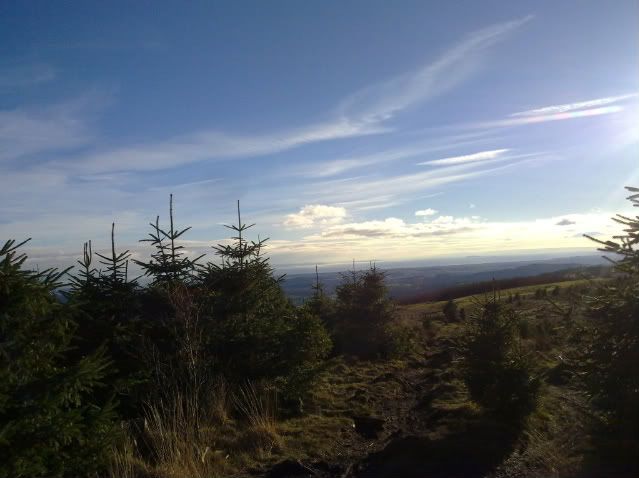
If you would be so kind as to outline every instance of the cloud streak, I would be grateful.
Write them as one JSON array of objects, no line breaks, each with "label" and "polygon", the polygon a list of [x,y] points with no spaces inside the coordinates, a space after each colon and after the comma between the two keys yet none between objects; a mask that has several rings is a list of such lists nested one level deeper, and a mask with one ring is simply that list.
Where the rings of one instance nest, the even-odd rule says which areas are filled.
[{"label": "cloud streak", "polygon": [[584,110],[572,111],[568,111],[560,113],[515,117],[507,118],[507,119],[491,121],[475,123],[470,127],[479,128],[488,128],[507,127],[541,123],[555,121],[561,121],[589,117],[593,117],[618,113],[623,111],[624,107],[617,105],[611,105],[598,108],[593,108]]},{"label": "cloud streak", "polygon": [[509,149],[499,149],[497,150],[484,151],[471,154],[451,157],[435,160],[417,163],[419,165],[424,165],[439,166],[461,164],[494,159],[509,151]]},{"label": "cloud streak", "polygon": [[607,97],[584,101],[550,106],[514,113],[509,116],[514,117],[527,117],[544,116],[564,113],[576,110],[586,110],[600,107],[632,98],[637,97],[637,93]]},{"label": "cloud streak", "polygon": [[493,25],[470,34],[455,46],[445,51],[439,58],[417,70],[368,87],[352,95],[343,102],[339,109],[341,116],[348,118],[356,118],[367,123],[377,123],[389,120],[401,111],[435,96],[446,92],[463,81],[474,72],[480,54],[531,20],[532,15],[519,19]]},{"label": "cloud streak", "polygon": [[[335,113],[326,121],[299,128],[258,135],[236,135],[216,130],[207,130],[162,141],[100,152],[74,159],[73,168],[85,174],[119,171],[147,171],[168,169],[200,161],[232,159],[261,156],[280,152],[314,143],[386,133],[393,130],[385,124],[398,113],[416,104],[448,91],[472,74],[483,52],[529,21],[532,17],[524,18],[494,25],[470,34],[459,43],[442,54],[439,58],[415,71],[368,87],[350,96],[340,104]],[[347,170],[389,159],[371,157],[343,160],[325,165],[326,175],[335,175]]]}]

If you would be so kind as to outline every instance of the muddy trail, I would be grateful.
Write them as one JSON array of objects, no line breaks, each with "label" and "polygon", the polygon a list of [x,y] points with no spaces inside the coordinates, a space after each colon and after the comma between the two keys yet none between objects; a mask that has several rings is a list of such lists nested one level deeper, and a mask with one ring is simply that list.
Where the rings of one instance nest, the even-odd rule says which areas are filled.
[{"label": "muddy trail", "polygon": [[[380,403],[375,417],[352,415],[353,426],[360,439],[347,441],[341,444],[341,455],[333,460],[310,463],[288,460],[278,463],[267,472],[266,476],[273,478],[298,477],[384,478],[389,477],[431,477],[435,478],[454,477],[480,478],[492,472],[512,451],[518,436],[517,432],[482,416],[470,402],[455,370],[454,343],[443,337],[429,348],[430,352],[398,373],[384,373],[372,380],[379,382],[396,382],[401,393],[395,399]],[[355,401],[366,398],[361,391],[350,398]]]}]

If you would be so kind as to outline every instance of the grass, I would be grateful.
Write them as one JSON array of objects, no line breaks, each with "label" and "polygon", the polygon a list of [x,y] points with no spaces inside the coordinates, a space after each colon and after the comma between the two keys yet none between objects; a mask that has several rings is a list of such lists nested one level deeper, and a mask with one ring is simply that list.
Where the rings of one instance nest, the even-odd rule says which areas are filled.
[{"label": "grass", "polygon": [[[269,387],[250,384],[234,389],[220,381],[197,403],[178,395],[172,403],[159,403],[149,408],[143,433],[132,433],[115,455],[113,477],[144,477],[171,478],[179,476],[208,477],[263,473],[276,463],[290,459],[310,465],[322,462],[345,468],[391,443],[397,434],[423,436],[442,444],[466,435],[469,445],[480,447],[481,426],[491,433],[498,429],[470,399],[460,376],[452,343],[464,333],[463,322],[445,322],[442,312],[443,302],[399,306],[398,326],[410,328],[420,348],[398,359],[373,361],[334,358],[327,365],[303,398],[303,415],[287,416],[278,409],[277,398]],[[544,386],[538,410],[529,417],[512,450],[492,474],[494,478],[521,476],[565,476],[578,472],[588,440],[589,404],[570,384]],[[535,291],[543,286],[529,286],[501,291],[502,298],[519,293],[523,300],[516,306],[525,322],[522,346],[534,354],[539,374],[547,374],[561,364],[559,356],[565,353],[564,339],[569,330],[566,321],[547,300],[535,298]],[[383,428],[376,440],[360,435],[355,426],[355,417],[370,417],[383,419]],[[585,286],[588,280],[545,284],[548,291],[560,286],[560,297],[553,297],[561,309],[568,309],[571,298],[564,292],[571,286]],[[456,299],[458,306],[470,310],[481,296]]]}]

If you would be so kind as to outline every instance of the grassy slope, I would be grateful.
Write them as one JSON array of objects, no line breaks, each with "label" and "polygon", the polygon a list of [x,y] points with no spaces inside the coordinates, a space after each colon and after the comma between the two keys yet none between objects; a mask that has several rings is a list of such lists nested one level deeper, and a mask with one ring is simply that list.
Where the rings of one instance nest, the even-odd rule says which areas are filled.
[{"label": "grassy slope", "polygon": [[[411,328],[418,348],[414,353],[399,360],[374,362],[334,360],[318,380],[316,386],[305,400],[305,416],[280,421],[277,427],[285,445],[268,459],[269,465],[287,458],[300,460],[313,468],[313,463],[330,463],[343,473],[351,463],[361,462],[350,471],[356,476],[358,467],[366,474],[366,460],[399,436],[424,436],[436,443],[440,441],[455,449],[457,441],[444,441],[451,437],[464,443],[463,449],[474,446],[486,448],[486,443],[472,443],[473,439],[483,437],[490,441],[491,432],[505,437],[497,425],[486,422],[477,406],[469,400],[455,366],[454,339],[463,332],[463,324],[445,322],[442,312],[443,301],[398,307],[399,324]],[[568,293],[569,287],[587,286],[588,280],[546,284],[549,293],[558,284],[561,295],[552,298],[555,306],[545,299],[534,299],[535,290],[543,286],[530,286],[501,291],[502,298],[519,293],[523,301],[516,307],[528,323],[528,337],[522,341],[536,357],[539,373],[548,377],[551,383],[545,386],[539,409],[530,419],[526,431],[511,442],[503,443],[495,437],[494,462],[486,463],[485,471],[498,466],[493,476],[567,476],[577,473],[588,445],[587,424],[592,413],[584,396],[560,377],[561,355],[566,353],[560,337],[567,325],[558,310],[568,310],[572,300]],[[384,420],[383,429],[376,438],[366,438],[357,432],[353,418],[359,416],[377,417]],[[481,295],[457,299],[458,305],[470,311]],[[477,430],[477,437],[467,430]],[[422,319],[430,316],[425,325]],[[386,456],[385,462],[393,461]]]},{"label": "grassy slope", "polygon": [[[251,476],[268,474],[273,466],[286,460],[296,460],[315,472],[315,476],[421,476],[422,470],[431,470],[431,476],[447,476],[452,469],[460,476],[490,476],[497,478],[532,476],[544,477],[575,476],[579,471],[589,446],[588,426],[593,417],[587,401],[563,374],[563,357],[571,353],[564,346],[578,310],[569,319],[560,313],[574,307],[576,296],[570,293],[570,287],[587,286],[587,281],[560,282],[560,295],[551,297],[554,302],[534,298],[539,285],[501,291],[502,298],[519,293],[523,301],[515,305],[526,325],[521,327],[522,345],[534,356],[538,371],[546,380],[539,408],[530,418],[523,433],[518,434],[489,418],[469,399],[457,366],[456,339],[465,332],[463,322],[446,322],[442,312],[443,302],[417,304],[398,307],[397,327],[410,327],[415,348],[397,360],[375,361],[349,360],[341,357],[331,360],[303,399],[302,413],[297,416],[279,418],[260,427],[249,427],[231,416],[219,420],[202,440],[194,458],[195,468],[204,468],[204,474],[192,472],[192,476]],[[165,467],[141,467],[148,470],[146,476],[168,477],[183,474],[184,466],[175,471]],[[469,313],[480,297],[462,297],[455,301]],[[378,419],[379,429],[368,434],[361,425],[371,418]],[[206,467],[197,465],[201,452],[206,451]],[[549,292],[558,284],[545,285]]]}]

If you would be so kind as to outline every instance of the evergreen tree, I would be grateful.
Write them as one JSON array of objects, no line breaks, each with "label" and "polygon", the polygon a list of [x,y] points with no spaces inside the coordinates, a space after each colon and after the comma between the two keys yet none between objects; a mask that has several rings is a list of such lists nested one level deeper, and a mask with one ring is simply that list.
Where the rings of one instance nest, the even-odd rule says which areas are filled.
[{"label": "evergreen tree", "polygon": [[[602,246],[600,250],[613,255],[614,259],[609,258],[620,277],[598,288],[589,301],[589,315],[592,320],[592,328],[587,335],[591,338],[586,356],[588,366],[587,371],[588,384],[593,397],[598,405],[606,412],[610,428],[615,434],[624,437],[626,446],[633,443],[635,448],[627,454],[636,457],[639,450],[637,443],[639,439],[639,376],[636,371],[636,367],[639,362],[639,216],[633,218],[620,215],[612,219],[624,226],[624,233],[609,240],[603,241],[587,236]],[[628,198],[635,207],[639,207],[639,188],[626,188],[632,193]]]},{"label": "evergreen tree", "polygon": [[385,282],[385,273],[377,269],[374,264],[367,271],[359,272],[354,270],[347,274],[342,274],[342,282],[336,289],[336,320],[333,333],[340,352],[363,357],[373,357],[388,353],[389,339],[388,328],[395,316],[394,305],[388,296],[388,292]]},{"label": "evergreen tree", "polygon": [[307,310],[312,314],[320,318],[322,322],[327,329],[331,329],[333,326],[335,311],[335,305],[333,300],[326,293],[323,285],[320,280],[317,265],[316,266],[316,280],[313,286],[313,296],[304,305]]},{"label": "evergreen tree", "polygon": [[451,299],[444,305],[443,310],[444,315],[447,321],[452,322],[457,320],[458,316],[457,306],[455,302]]},{"label": "evergreen tree", "polygon": [[227,227],[235,233],[230,244],[219,244],[213,247],[217,255],[221,260],[220,264],[208,263],[200,274],[200,282],[205,298],[205,304],[202,310],[208,330],[208,347],[220,371],[235,380],[267,378],[279,380],[285,388],[293,384],[300,387],[303,382],[302,377],[308,378],[314,368],[330,349],[330,339],[318,318],[302,309],[295,308],[286,297],[281,287],[282,276],[276,277],[267,257],[261,252],[268,239],[246,240],[246,231],[254,225],[243,224],[238,200],[238,223]]},{"label": "evergreen tree", "polygon": [[109,390],[117,392],[120,404],[120,411],[127,415],[133,413],[140,400],[141,386],[148,378],[148,371],[139,356],[144,336],[148,331],[150,323],[142,320],[141,290],[136,279],[128,279],[128,266],[131,255],[129,251],[117,252],[115,242],[115,224],[112,222],[110,254],[95,253],[105,270],[96,270],[93,266],[93,253],[91,240],[84,244],[83,259],[77,261],[80,267],[78,273],[70,276],[70,289],[66,293],[69,303],[78,310],[77,326],[73,355],[79,357],[91,353],[104,345],[113,365],[114,372],[109,377]]},{"label": "evergreen tree", "polygon": [[60,279],[67,271],[60,272],[50,269],[37,273],[22,269],[27,256],[16,250],[27,241],[17,244],[11,239],[0,250],[0,424],[0,477],[66,476],[75,477],[99,470],[103,465],[110,445],[116,434],[112,403],[95,400],[95,394],[102,385],[110,365],[102,349],[74,360],[68,357],[75,327],[73,307],[55,300],[54,292],[60,285]]},{"label": "evergreen tree", "polygon": [[534,375],[529,361],[519,348],[515,338],[515,328],[518,322],[514,308],[506,306],[494,296],[485,301],[478,310],[471,314],[466,336],[463,341],[463,361],[464,379],[472,399],[502,419],[519,421],[536,407],[540,384],[540,380]]},{"label": "evergreen tree", "polygon": [[181,230],[175,228],[173,212],[173,194],[170,194],[169,225],[168,231],[161,228],[159,222],[159,215],[154,223],[150,223],[152,230],[148,239],[143,239],[139,242],[148,242],[155,248],[155,252],[151,255],[151,259],[147,262],[134,260],[143,270],[145,275],[151,278],[153,285],[160,285],[175,282],[187,282],[191,280],[196,269],[197,263],[204,255],[191,260],[184,252],[184,247],[176,242],[192,227],[187,227]]}]

